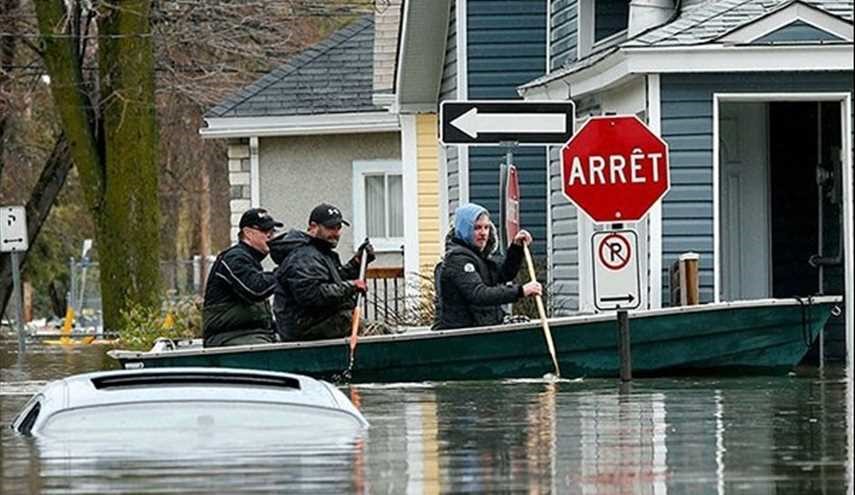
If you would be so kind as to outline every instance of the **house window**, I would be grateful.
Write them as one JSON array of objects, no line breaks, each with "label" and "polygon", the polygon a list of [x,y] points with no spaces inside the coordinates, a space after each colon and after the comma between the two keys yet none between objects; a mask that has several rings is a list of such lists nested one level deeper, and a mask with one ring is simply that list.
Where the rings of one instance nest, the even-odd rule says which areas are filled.
[{"label": "house window", "polygon": [[629,9],[629,0],[597,1],[594,10],[594,42],[597,43],[618,33],[625,31],[628,27]]},{"label": "house window", "polygon": [[629,23],[630,0],[580,0],[578,6],[577,26],[578,40],[578,58],[584,58],[596,48],[608,46],[625,38]]},{"label": "house window", "polygon": [[369,238],[377,251],[400,251],[404,239],[403,184],[400,160],[374,160],[372,161],[353,161],[354,247],[358,247],[365,237]]}]

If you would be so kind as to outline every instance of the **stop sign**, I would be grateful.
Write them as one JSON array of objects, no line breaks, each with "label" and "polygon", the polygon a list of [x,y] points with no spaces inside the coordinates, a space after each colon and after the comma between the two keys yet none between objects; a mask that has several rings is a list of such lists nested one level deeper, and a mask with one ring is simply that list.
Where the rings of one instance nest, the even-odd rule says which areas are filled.
[{"label": "stop sign", "polygon": [[601,223],[631,222],[640,220],[647,212],[669,189],[668,145],[652,132],[635,115],[593,117],[572,137],[562,149],[562,188],[566,197],[595,221]]}]

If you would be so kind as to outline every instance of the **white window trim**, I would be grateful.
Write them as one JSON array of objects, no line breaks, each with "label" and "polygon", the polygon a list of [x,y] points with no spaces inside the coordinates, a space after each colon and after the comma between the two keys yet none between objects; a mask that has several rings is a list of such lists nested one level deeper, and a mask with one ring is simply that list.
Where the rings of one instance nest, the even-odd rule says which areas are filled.
[{"label": "white window trim", "polygon": [[[353,183],[352,187],[354,216],[353,221],[353,245],[355,251],[366,237],[365,204],[365,189],[363,177],[374,173],[395,174],[401,175],[403,182],[403,173],[401,160],[378,160],[353,160]],[[405,242],[405,237],[387,237],[383,238],[370,238],[376,252],[400,252],[402,246]]]},{"label": "white window trim", "polygon": [[249,141],[250,159],[250,201],[251,207],[255,208],[260,207],[260,175],[259,144],[259,140],[258,136],[252,136]]},{"label": "white window trim", "polygon": [[628,32],[628,18],[626,28],[619,31],[600,40],[596,40],[596,4],[595,0],[580,0],[578,4],[577,21],[577,59],[581,59],[592,53],[625,40]]},{"label": "white window trim", "polygon": [[582,59],[591,53],[594,43],[594,21],[595,17],[594,8],[594,0],[580,0],[578,4],[577,21],[577,59]]}]

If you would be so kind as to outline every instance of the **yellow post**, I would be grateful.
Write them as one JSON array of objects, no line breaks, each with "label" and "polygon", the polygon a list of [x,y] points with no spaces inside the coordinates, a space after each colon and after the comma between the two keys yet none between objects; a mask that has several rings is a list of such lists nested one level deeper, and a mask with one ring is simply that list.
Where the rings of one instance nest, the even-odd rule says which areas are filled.
[{"label": "yellow post", "polygon": [[73,308],[68,305],[61,332],[60,344],[71,344],[72,342],[70,338],[71,335],[73,322],[75,317]]}]

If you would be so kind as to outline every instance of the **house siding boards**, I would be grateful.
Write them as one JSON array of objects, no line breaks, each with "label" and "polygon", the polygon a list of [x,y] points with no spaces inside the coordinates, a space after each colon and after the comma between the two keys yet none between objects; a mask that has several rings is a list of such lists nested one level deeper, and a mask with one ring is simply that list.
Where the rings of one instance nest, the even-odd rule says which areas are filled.
[{"label": "house siding boards", "polygon": [[420,269],[423,275],[428,276],[432,275],[434,266],[438,261],[441,253],[440,228],[438,149],[436,138],[437,118],[436,114],[423,114],[416,117],[418,178],[419,259]]},{"label": "house siding boards", "polygon": [[669,265],[683,252],[692,251],[700,253],[700,294],[702,303],[714,300],[713,264],[714,260],[712,167],[713,161],[713,93],[853,92],[853,72],[792,73],[694,74],[676,75],[666,74],[661,76],[661,135],[668,142],[670,151],[671,189],[662,202],[662,255],[663,261],[662,288],[669,287],[667,272]]},{"label": "house siding boards", "polygon": [[575,61],[577,57],[578,4],[577,0],[550,0],[551,15],[550,20],[551,25],[550,38],[550,71],[562,66],[569,61]]},{"label": "house siding boards", "polygon": [[[450,11],[448,31],[445,52],[445,58],[439,97],[440,101],[457,100],[457,72],[458,68],[457,47],[457,26],[455,13],[457,4],[453,0],[450,4]],[[457,146],[448,146],[445,153],[448,209],[449,215],[452,215],[459,203],[460,194],[459,185],[459,154]]]},{"label": "house siding boards", "polygon": [[[467,4],[467,26],[468,100],[519,99],[516,87],[543,74],[546,69],[546,2],[539,0],[498,1],[490,0],[469,0]],[[546,255],[546,191],[545,152],[544,148],[520,147],[515,150],[514,161],[519,170],[521,193],[521,221],[524,227],[531,232],[535,239],[532,250],[535,255]],[[507,151],[501,147],[472,147],[469,151],[469,199],[489,209],[494,218],[499,218],[499,170]]]},{"label": "house siding boards", "polygon": [[[336,204],[347,218],[352,219],[354,209],[352,204],[353,160],[400,160],[400,133],[371,133],[361,134],[273,137],[259,140],[259,174],[264,179],[260,181],[260,204],[267,208],[276,219],[283,222],[287,228],[306,229],[310,209],[323,201]],[[339,244],[338,251],[345,260],[353,246],[352,229],[344,228]],[[402,260],[399,253],[378,253],[377,266],[401,266]],[[311,157],[311,162],[307,162],[307,157]]]},{"label": "house siding boards", "polygon": [[551,305],[554,315],[566,314],[579,309],[579,291],[578,214],[576,209],[563,194],[561,182],[561,166],[560,153],[561,147],[554,146],[549,148],[549,159],[552,224],[551,234],[552,246],[551,266],[549,267],[552,272]]}]

